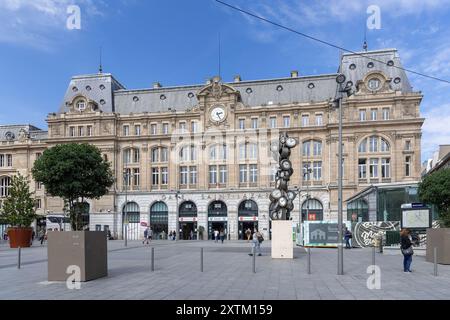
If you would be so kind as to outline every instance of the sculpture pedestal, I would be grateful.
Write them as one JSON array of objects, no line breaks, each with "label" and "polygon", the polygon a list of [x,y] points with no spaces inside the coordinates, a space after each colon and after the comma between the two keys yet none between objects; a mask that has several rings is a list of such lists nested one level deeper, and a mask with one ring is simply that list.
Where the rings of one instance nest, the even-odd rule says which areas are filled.
[{"label": "sculpture pedestal", "polygon": [[294,247],[292,235],[292,221],[272,221],[272,246],[271,251],[273,259],[293,259],[293,251]]}]

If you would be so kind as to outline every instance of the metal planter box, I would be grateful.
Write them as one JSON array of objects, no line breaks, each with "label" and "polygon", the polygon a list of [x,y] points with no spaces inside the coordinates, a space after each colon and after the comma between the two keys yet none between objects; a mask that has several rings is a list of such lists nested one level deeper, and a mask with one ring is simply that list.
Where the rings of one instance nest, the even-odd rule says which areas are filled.
[{"label": "metal planter box", "polygon": [[80,267],[81,277],[80,281],[84,282],[93,280],[107,276],[107,236],[106,232],[99,231],[79,232],[59,232],[49,232],[48,237],[48,281],[66,281],[70,274],[66,273],[69,266],[76,266]]},{"label": "metal planter box", "polygon": [[450,228],[440,228],[436,229],[427,229],[427,243],[426,262],[434,262],[434,248],[437,248],[437,263],[446,265],[450,265]]}]

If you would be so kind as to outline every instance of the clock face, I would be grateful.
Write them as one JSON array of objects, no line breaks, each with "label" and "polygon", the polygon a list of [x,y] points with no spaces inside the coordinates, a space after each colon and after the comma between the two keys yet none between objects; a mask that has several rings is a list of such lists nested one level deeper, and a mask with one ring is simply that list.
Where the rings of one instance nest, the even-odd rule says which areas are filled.
[{"label": "clock face", "polygon": [[218,123],[223,122],[226,118],[226,112],[224,107],[222,106],[217,106],[212,108],[210,116],[213,121]]}]

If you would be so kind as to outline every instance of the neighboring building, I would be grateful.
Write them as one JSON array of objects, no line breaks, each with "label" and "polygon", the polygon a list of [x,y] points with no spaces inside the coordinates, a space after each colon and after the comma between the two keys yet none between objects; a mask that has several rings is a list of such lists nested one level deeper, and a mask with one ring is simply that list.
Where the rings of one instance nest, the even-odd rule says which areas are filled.
[{"label": "neighboring building", "polygon": [[424,164],[422,172],[422,176],[428,175],[433,173],[439,170],[450,168],[450,145],[440,145],[439,150],[435,152],[432,159],[430,159],[425,163]]},{"label": "neighboring building", "polygon": [[[270,227],[268,194],[273,189],[277,163],[271,154],[270,147],[284,130],[300,141],[291,158],[295,171],[290,183],[292,190],[296,185],[303,194],[297,199],[292,217],[294,224],[299,222],[301,210],[305,219],[332,220],[337,219],[337,193],[338,114],[334,103],[337,91],[336,75],[300,76],[294,71],[290,77],[267,80],[244,81],[238,76],[229,84],[216,77],[201,85],[164,87],[157,83],[151,89],[127,90],[110,73],[73,77],[58,112],[48,115],[48,135],[43,140],[5,141],[0,148],[0,154],[12,154],[12,166],[0,167],[0,176],[4,179],[19,171],[28,174],[36,157],[45,148],[68,142],[88,142],[99,147],[105,159],[110,162],[117,180],[109,195],[88,203],[91,230],[108,228],[121,238],[125,209],[129,220],[129,239],[142,237],[144,228],[140,222],[150,222],[156,236],[175,230],[177,210],[180,216],[180,227],[186,233],[202,225],[210,236],[214,229],[224,228],[232,240],[242,238],[246,229],[258,227],[268,239]],[[424,120],[420,115],[421,93],[413,91],[403,69],[396,49],[391,49],[355,54],[342,55],[338,72],[345,74],[356,94],[343,100],[344,116],[344,200],[374,184],[416,183],[420,180],[421,128]],[[60,199],[42,198],[40,212],[59,213],[64,205]],[[306,203],[306,190],[311,199]]]}]

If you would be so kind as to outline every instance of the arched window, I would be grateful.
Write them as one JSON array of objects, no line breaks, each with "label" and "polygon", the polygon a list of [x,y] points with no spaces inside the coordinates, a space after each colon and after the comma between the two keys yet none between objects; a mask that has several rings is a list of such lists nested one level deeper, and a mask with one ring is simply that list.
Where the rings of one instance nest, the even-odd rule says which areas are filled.
[{"label": "arched window", "polygon": [[180,154],[179,152],[180,160],[183,161],[196,161],[197,159],[197,148],[193,145],[189,145],[191,146],[185,146],[180,149]]},{"label": "arched window", "polygon": [[155,162],[159,162],[159,148],[153,148],[151,151],[151,161],[155,163]]},{"label": "arched window", "polygon": [[138,164],[140,161],[140,150],[136,148],[128,148],[130,149],[125,149],[123,152],[123,161],[125,165],[130,164]]},{"label": "arched window", "polygon": [[168,148],[164,147],[162,147],[161,150],[161,154],[160,161],[163,162],[168,162],[169,160],[169,153]]},{"label": "arched window", "polygon": [[86,102],[83,100],[81,100],[77,102],[77,109],[80,111],[84,111],[86,108]]},{"label": "arched window", "polygon": [[306,201],[305,201],[302,206],[302,213],[303,221],[319,221],[323,220],[323,206],[322,204],[319,200],[315,199],[310,199]]},{"label": "arched window", "polygon": [[150,213],[150,227],[152,228],[154,235],[154,239],[167,239],[168,231],[168,208],[165,203],[160,201],[155,203],[151,206]]},{"label": "arched window", "polygon": [[240,203],[238,210],[238,215],[241,216],[258,216],[258,207],[255,201],[251,200],[246,200]]},{"label": "arched window", "polygon": [[360,153],[364,153],[368,152],[372,153],[383,152],[390,152],[390,146],[388,141],[378,136],[372,136],[363,140],[362,140],[358,148],[358,152]]},{"label": "arched window", "polygon": [[140,209],[138,204],[134,202],[128,202],[124,207],[123,211],[124,217],[125,220],[125,213],[126,215],[126,219],[127,219],[129,223],[139,223],[140,221]]},{"label": "arched window", "polygon": [[191,201],[185,201],[180,205],[179,212],[179,216],[182,217],[188,217],[197,216],[197,207],[195,203]]},{"label": "arched window", "polygon": [[210,146],[209,152],[210,158],[210,160],[217,160],[217,145],[212,145],[214,146]]},{"label": "arched window", "polygon": [[220,160],[226,160],[227,158],[227,147],[225,144],[221,145],[220,144],[216,144],[209,147],[209,159],[213,161]]},{"label": "arched window", "polygon": [[317,157],[321,157],[322,155],[322,142],[317,140],[311,140],[303,142],[302,149],[302,153],[303,157],[313,157],[311,156]]},{"label": "arched window", "polygon": [[258,157],[258,145],[255,143],[243,143],[239,145],[239,159],[242,160],[248,160],[248,159],[252,160],[256,160]]},{"label": "arched window", "polygon": [[9,177],[2,177],[0,180],[0,198],[8,197],[9,195],[9,190],[11,186],[11,178]]},{"label": "arched window", "polygon": [[[374,135],[362,140],[358,147],[359,156],[358,159],[358,177],[360,182],[367,183],[369,178],[373,182],[379,182],[380,177],[384,182],[388,182],[391,177],[391,162],[390,153],[391,151],[389,142],[385,139],[379,136]],[[382,155],[369,155],[372,153],[385,153]]]}]

